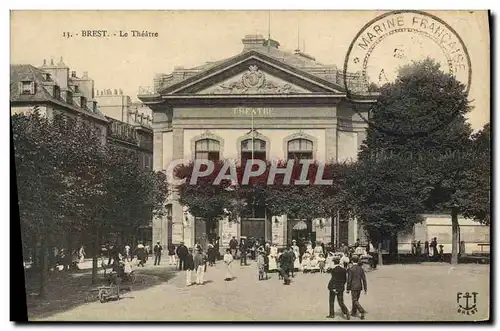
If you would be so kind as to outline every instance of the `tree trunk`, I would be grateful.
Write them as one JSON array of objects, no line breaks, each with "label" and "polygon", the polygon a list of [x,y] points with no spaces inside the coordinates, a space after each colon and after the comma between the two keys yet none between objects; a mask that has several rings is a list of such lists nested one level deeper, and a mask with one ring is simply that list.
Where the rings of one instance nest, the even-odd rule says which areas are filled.
[{"label": "tree trunk", "polygon": [[101,233],[100,228],[98,225],[94,233],[95,235],[92,245],[92,284],[95,284],[97,279],[97,278],[98,256],[100,251],[100,239]]},{"label": "tree trunk", "polygon": [[458,209],[454,207],[455,208],[452,208],[451,216],[452,222],[452,249],[451,264],[453,265],[457,265],[458,263],[458,248],[459,232],[458,213]]},{"label": "tree trunk", "polygon": [[383,266],[383,260],[382,256],[383,258],[382,251],[382,244],[380,241],[378,244],[378,264],[379,266]]},{"label": "tree trunk", "polygon": [[44,235],[40,235],[40,241],[41,245],[39,253],[40,269],[39,267],[40,273],[40,279],[39,296],[43,298],[45,298],[47,293],[46,288],[48,276],[47,250],[47,241]]}]

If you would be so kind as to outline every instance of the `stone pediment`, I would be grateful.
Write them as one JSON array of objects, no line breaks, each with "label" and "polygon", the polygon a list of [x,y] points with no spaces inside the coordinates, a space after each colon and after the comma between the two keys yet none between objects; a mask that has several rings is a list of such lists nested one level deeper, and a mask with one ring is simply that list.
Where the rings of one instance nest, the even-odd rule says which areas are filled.
[{"label": "stone pediment", "polygon": [[240,94],[301,94],[312,93],[309,91],[292,83],[261,70],[258,65],[250,65],[247,70],[221,82],[215,84],[198,92],[197,94],[217,95]]},{"label": "stone pediment", "polygon": [[250,94],[257,95],[285,95],[320,94],[343,95],[344,93],[341,87],[312,74],[261,53],[253,51],[248,51],[227,60],[158,91],[163,96],[173,96],[194,95],[201,96],[246,95]]}]

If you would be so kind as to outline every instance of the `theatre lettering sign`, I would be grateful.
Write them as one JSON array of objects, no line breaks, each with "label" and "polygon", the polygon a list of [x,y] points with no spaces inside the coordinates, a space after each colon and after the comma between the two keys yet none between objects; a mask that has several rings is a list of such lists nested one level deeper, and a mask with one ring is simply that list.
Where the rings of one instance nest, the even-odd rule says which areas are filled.
[{"label": "theatre lettering sign", "polygon": [[236,107],[234,108],[233,109],[233,115],[238,116],[269,116],[273,115],[273,108],[256,108],[240,107]]}]

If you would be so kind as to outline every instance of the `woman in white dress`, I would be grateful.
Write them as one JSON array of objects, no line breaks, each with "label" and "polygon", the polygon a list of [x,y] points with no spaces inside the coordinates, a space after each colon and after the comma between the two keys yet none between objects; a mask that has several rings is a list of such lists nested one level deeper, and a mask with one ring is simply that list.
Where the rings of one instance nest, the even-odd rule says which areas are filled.
[{"label": "woman in white dress", "polygon": [[269,262],[269,271],[277,270],[278,269],[277,262],[278,249],[276,244],[273,244],[271,248],[270,247]]},{"label": "woman in white dress", "polygon": [[223,259],[225,266],[226,271],[225,276],[225,281],[229,281],[233,279],[233,277],[231,269],[231,265],[233,261],[233,257],[231,254],[231,250],[229,249],[227,249]]},{"label": "woman in white dress", "polygon": [[299,269],[301,268],[300,257],[300,248],[297,246],[296,241],[297,240],[292,240],[292,249],[295,257],[294,264],[294,269],[300,270]]},{"label": "woman in white dress", "polygon": [[323,254],[323,249],[321,245],[320,246],[320,242],[317,242],[315,247],[313,251],[315,259],[316,258],[318,258],[320,254]]}]

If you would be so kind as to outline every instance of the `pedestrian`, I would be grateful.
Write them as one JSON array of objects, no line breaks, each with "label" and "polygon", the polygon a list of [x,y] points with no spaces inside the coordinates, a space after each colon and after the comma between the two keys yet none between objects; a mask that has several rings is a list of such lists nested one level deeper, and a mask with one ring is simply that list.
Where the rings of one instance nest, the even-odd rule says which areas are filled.
[{"label": "pedestrian", "polygon": [[233,259],[236,259],[237,249],[238,243],[235,237],[233,236],[229,243],[229,246],[231,250],[231,253],[233,257]]},{"label": "pedestrian", "polygon": [[416,248],[416,249],[417,262],[420,262],[421,258],[422,251],[421,242],[421,241],[417,241]]},{"label": "pedestrian", "polygon": [[220,260],[220,238],[221,237],[217,236],[214,242],[214,248],[216,256],[216,260]]},{"label": "pedestrian", "polygon": [[216,261],[216,253],[215,248],[213,244],[209,244],[208,247],[207,254],[208,256],[209,266],[214,266]]},{"label": "pedestrian", "polygon": [[294,254],[291,247],[289,246],[288,246],[285,252],[281,255],[280,260],[280,271],[282,272],[284,283],[284,285],[290,285],[291,280],[290,279],[290,272],[293,268]]},{"label": "pedestrian", "polygon": [[443,245],[439,245],[439,253],[440,261],[444,261],[444,247]]},{"label": "pedestrian", "polygon": [[234,278],[233,277],[231,270],[231,265],[233,261],[233,257],[230,249],[226,249],[226,253],[224,255],[223,260],[226,268],[226,272],[225,281],[230,281]]},{"label": "pedestrian", "polygon": [[425,241],[424,246],[424,255],[426,260],[429,260],[430,255],[429,242],[430,241]]},{"label": "pedestrian", "polygon": [[83,263],[85,258],[85,252],[84,247],[82,244],[79,250],[79,263]]},{"label": "pedestrian", "polygon": [[247,266],[247,244],[245,236],[240,239],[239,249],[240,251],[240,265],[243,266]]},{"label": "pedestrian", "polygon": [[176,263],[175,247],[171,242],[167,247],[169,258],[169,265],[174,265],[175,267]]},{"label": "pedestrian", "polygon": [[127,243],[124,248],[124,253],[126,260],[130,262],[131,260],[131,248]]},{"label": "pedestrian", "polygon": [[154,265],[160,265],[162,250],[163,249],[161,245],[160,246],[160,241],[157,241],[157,244],[155,245],[153,250],[155,257]]},{"label": "pedestrian", "polygon": [[334,318],[335,314],[334,305],[336,296],[339,305],[345,318],[349,321],[350,317],[349,311],[344,303],[343,294],[345,286],[347,280],[346,271],[340,264],[340,258],[335,255],[332,261],[333,267],[331,270],[331,278],[328,284],[329,296],[329,314],[326,318]]},{"label": "pedestrian", "polygon": [[145,252],[145,248],[143,244],[141,243],[140,242],[137,246],[136,253],[138,260],[139,261],[138,266],[140,266],[144,267],[146,262]]},{"label": "pedestrian", "polygon": [[258,279],[259,281],[264,279],[265,271],[265,253],[263,249],[259,249],[258,252],[257,261],[258,275]]},{"label": "pedestrian", "polygon": [[192,273],[194,269],[193,249],[189,248],[184,258],[184,269],[186,272],[186,286],[190,286],[192,283]]},{"label": "pedestrian", "polygon": [[359,310],[361,320],[364,320],[365,311],[359,302],[361,291],[365,291],[364,292],[366,296],[367,290],[367,285],[366,276],[364,271],[360,263],[358,263],[358,258],[355,254],[352,258],[353,265],[351,267],[348,271],[347,278],[347,295],[351,290],[352,305],[351,316],[356,316]]},{"label": "pedestrian", "polygon": [[179,259],[179,270],[183,270],[184,265],[185,261],[188,251],[187,247],[185,246],[183,241],[181,241],[179,246],[177,247],[176,252],[177,256]]},{"label": "pedestrian", "polygon": [[432,258],[434,261],[438,259],[439,258],[438,247],[437,237],[434,237],[431,242],[429,246],[430,246],[430,253],[432,253],[432,255],[430,254],[428,255],[432,256]]},{"label": "pedestrian", "polygon": [[196,284],[199,285],[203,285],[204,283],[204,279],[203,281],[205,270],[206,258],[201,248],[201,246],[197,245],[195,254],[193,255],[194,265],[194,269],[196,273]]}]

